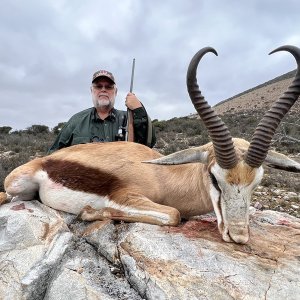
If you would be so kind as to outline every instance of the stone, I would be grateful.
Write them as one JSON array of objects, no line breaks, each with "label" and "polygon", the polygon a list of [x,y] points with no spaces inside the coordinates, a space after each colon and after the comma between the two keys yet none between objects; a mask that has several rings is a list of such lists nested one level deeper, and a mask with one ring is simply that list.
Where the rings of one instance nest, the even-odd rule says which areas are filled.
[{"label": "stone", "polygon": [[300,196],[296,193],[294,192],[287,192],[287,196],[290,198],[295,198]]},{"label": "stone", "polygon": [[299,299],[300,289],[300,251],[299,246],[300,220],[287,214],[274,211],[250,208],[250,241],[244,245],[224,242],[218,230],[216,217],[212,214],[196,217],[175,227],[150,225],[151,224],[115,222],[111,221],[81,222],[73,215],[57,212],[37,201],[25,202],[19,201],[0,206],[0,299],[9,300],[43,299],[48,300],[64,299],[77,300],[81,299],[94,300],[102,299],[143,300],[166,299],[170,300],[217,299],[265,299],[270,300]]},{"label": "stone", "polygon": [[272,190],[272,194],[276,195],[277,196],[281,195],[284,191],[285,190],[276,189],[274,190]]},{"label": "stone", "polygon": [[96,221],[90,224],[85,230],[82,234],[85,237],[86,241],[95,246],[100,253],[112,263],[119,266],[119,255],[117,246],[117,242],[119,238],[119,234],[117,230],[112,221],[108,220],[103,221]]},{"label": "stone", "polygon": [[259,202],[257,201],[254,205],[255,208],[259,210],[262,209],[263,205]]},{"label": "stone", "polygon": [[111,267],[108,261],[97,253],[96,249],[89,244],[84,239],[80,238],[74,243],[74,246],[69,248],[59,268],[57,268],[55,273],[52,278],[45,295],[43,299],[48,300],[67,299],[74,300],[79,299],[104,300],[113,300],[117,299],[130,300],[141,300],[141,298],[137,292],[131,287],[125,278],[117,278],[111,271]]},{"label": "stone", "polygon": [[[62,257],[63,253],[59,243],[53,242],[59,240],[62,235],[72,235],[58,213],[54,210],[36,201],[25,202],[17,201],[0,206],[0,266],[1,270],[0,281],[0,299],[21,299],[19,295],[23,295],[24,299],[29,299],[25,294],[32,293],[25,289],[29,286],[33,287],[35,284],[27,285],[28,280],[38,282],[41,275],[46,273],[59,262],[59,257]],[[64,241],[67,243],[68,238]]]},{"label": "stone", "polygon": [[129,227],[127,235],[120,244],[120,256],[129,282],[147,299],[297,299],[300,292],[300,263],[298,258],[300,254],[299,244],[300,220],[286,214],[270,211],[257,211],[251,217],[251,238],[248,244],[244,245],[223,242],[217,229],[216,221],[211,218],[197,221],[190,221],[177,227],[161,227],[145,224],[134,224]]}]

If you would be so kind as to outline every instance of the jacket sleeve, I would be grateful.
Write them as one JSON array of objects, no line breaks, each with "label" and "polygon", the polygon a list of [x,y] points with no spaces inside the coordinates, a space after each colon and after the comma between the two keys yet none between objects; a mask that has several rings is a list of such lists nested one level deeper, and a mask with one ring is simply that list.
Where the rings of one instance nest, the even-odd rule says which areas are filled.
[{"label": "jacket sleeve", "polygon": [[144,107],[141,107],[134,110],[133,111],[133,115],[134,137],[134,141],[138,143],[143,144],[147,146],[152,148],[155,145],[156,141],[155,131],[150,118],[147,113]]},{"label": "jacket sleeve", "polygon": [[47,153],[47,154],[51,154],[53,152],[62,148],[70,146],[72,141],[72,136],[73,128],[71,120],[69,120],[63,127],[52,145],[49,149]]}]

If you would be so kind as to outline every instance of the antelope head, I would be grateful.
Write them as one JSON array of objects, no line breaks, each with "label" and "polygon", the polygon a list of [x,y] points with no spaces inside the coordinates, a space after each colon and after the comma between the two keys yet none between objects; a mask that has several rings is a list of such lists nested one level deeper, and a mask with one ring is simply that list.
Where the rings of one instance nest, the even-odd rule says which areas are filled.
[{"label": "antelope head", "polygon": [[300,172],[300,164],[277,152],[269,151],[272,138],[281,120],[298,98],[300,91],[300,76],[299,72],[300,50],[293,46],[281,46],[270,53],[284,50],[290,52],[296,59],[298,70],[294,80],[286,92],[278,99],[264,116],[257,127],[250,144],[246,141],[241,139],[233,139],[227,127],[203,97],[197,83],[196,73],[199,62],[206,53],[211,52],[217,55],[216,51],[210,47],[203,48],[195,54],[190,63],[187,73],[187,87],[191,100],[209,133],[212,142],[206,145],[177,152],[149,162],[157,164],[181,164],[195,162],[199,162],[207,165],[207,172],[200,176],[210,176],[210,182],[208,188],[218,221],[219,230],[222,235],[223,240],[245,244],[249,238],[249,209],[252,192],[261,181],[263,176],[263,169],[262,165],[264,162],[273,167],[293,172]]}]

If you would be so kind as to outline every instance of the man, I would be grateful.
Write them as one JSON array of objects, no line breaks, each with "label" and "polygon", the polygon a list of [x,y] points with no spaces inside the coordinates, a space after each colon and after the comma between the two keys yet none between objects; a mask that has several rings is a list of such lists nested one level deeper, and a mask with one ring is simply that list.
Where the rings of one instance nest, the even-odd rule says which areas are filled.
[{"label": "man", "polygon": [[[71,117],[61,130],[55,141],[48,151],[50,153],[62,148],[77,144],[93,142],[111,142],[125,139],[127,120],[127,112],[115,109],[114,106],[117,93],[117,89],[114,77],[112,73],[104,70],[100,70],[93,74],[91,89],[92,98],[94,107],[85,110],[78,113]],[[132,93],[128,93],[126,97],[125,105],[132,111],[134,132],[134,141],[148,146],[153,147],[156,140],[155,133],[150,119],[147,114],[145,109],[137,97]]]}]

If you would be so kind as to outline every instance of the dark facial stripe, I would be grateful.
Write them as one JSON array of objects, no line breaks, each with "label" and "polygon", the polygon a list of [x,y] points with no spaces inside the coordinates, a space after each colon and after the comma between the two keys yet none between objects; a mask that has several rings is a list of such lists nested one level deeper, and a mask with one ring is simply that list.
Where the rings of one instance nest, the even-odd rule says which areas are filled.
[{"label": "dark facial stripe", "polygon": [[101,196],[106,196],[119,189],[122,185],[120,179],[116,176],[92,167],[86,167],[79,163],[62,160],[48,159],[43,162],[42,167],[43,170],[46,171],[50,179],[57,183],[61,184],[66,187],[73,190],[89,193],[97,194]]},{"label": "dark facial stripe", "polygon": [[210,178],[212,183],[216,190],[218,190],[220,193],[221,191],[219,187],[218,183],[214,175],[210,172],[209,171]]}]

